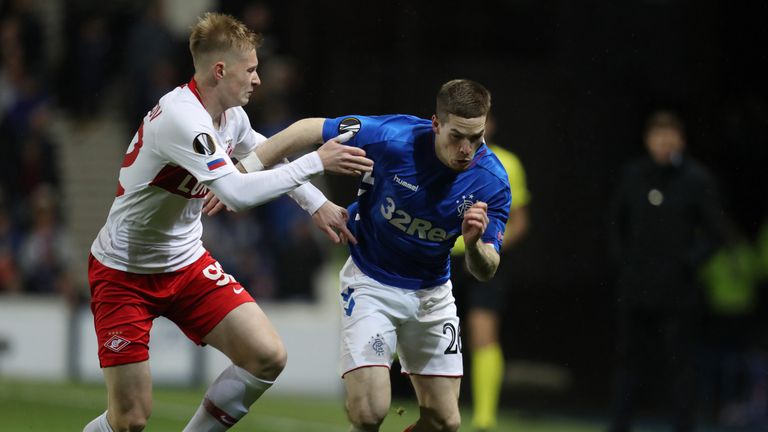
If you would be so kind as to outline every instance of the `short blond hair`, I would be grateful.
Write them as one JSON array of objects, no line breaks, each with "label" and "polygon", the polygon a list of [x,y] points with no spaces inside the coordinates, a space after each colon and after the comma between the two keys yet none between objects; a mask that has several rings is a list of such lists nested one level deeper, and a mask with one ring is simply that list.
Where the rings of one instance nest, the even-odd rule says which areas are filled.
[{"label": "short blond hair", "polygon": [[206,12],[193,27],[189,39],[189,48],[196,68],[201,57],[211,53],[223,53],[235,48],[244,51],[258,48],[262,42],[261,34],[253,32],[244,24],[230,15],[212,12]]}]

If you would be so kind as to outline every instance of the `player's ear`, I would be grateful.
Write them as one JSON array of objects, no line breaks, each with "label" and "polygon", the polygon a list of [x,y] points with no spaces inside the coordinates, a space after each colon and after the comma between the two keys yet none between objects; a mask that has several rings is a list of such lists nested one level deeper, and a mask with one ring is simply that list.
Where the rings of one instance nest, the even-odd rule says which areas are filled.
[{"label": "player's ear", "polygon": [[220,61],[214,64],[214,76],[218,79],[222,79],[225,75],[226,74],[225,69],[225,64]]},{"label": "player's ear", "polygon": [[438,116],[433,114],[432,119],[432,129],[435,134],[437,134],[439,131],[439,126],[440,126]]}]

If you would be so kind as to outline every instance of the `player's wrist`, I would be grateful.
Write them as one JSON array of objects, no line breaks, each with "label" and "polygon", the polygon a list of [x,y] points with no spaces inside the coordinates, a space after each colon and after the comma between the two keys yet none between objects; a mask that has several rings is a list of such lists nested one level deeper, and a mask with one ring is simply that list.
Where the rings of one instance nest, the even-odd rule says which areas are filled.
[{"label": "player's wrist", "polygon": [[249,155],[239,161],[242,167],[248,172],[255,172],[263,170],[264,166],[262,162],[255,152],[251,152]]}]

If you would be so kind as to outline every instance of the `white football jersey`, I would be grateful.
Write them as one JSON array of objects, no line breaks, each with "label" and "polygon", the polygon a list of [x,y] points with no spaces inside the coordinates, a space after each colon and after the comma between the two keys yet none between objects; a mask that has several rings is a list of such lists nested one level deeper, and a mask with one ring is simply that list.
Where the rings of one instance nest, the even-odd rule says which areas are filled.
[{"label": "white football jersey", "polygon": [[241,107],[230,108],[223,113],[220,128],[216,129],[209,113],[205,110],[193,79],[190,83],[177,88],[162,97],[159,102],[144,118],[127,151],[119,173],[118,189],[106,223],[91,246],[91,252],[104,266],[134,273],[161,273],[174,271],[192,263],[203,254],[201,213],[207,184],[236,170],[230,157],[243,158],[266,138],[252,130],[247,116]]}]

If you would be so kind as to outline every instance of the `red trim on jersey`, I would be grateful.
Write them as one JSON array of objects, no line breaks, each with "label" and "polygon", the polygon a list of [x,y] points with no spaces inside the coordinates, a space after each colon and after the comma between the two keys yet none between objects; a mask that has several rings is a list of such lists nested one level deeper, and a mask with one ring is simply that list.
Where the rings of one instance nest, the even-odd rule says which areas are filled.
[{"label": "red trim on jersey", "polygon": [[[193,77],[187,85],[192,93],[193,93],[203,106],[205,109],[205,104],[204,104],[198,89],[198,85]],[[222,125],[227,122],[226,121],[226,112],[222,112],[223,120]],[[183,88],[184,85],[180,86]]]},{"label": "red trim on jersey", "polygon": [[479,159],[483,157],[487,152],[487,147],[485,150],[484,148],[481,152],[477,153],[475,157],[467,169],[474,167],[477,163]]},{"label": "red trim on jersey", "polygon": [[188,84],[189,90],[193,93],[203,106],[204,108],[205,106],[201,97],[198,89],[198,85],[193,77]]},{"label": "red trim on jersey", "polygon": [[116,194],[116,197],[120,197],[121,196],[125,193],[125,189],[124,188],[120,183],[118,180],[118,186]]},{"label": "red trim on jersey", "polygon": [[165,165],[148,185],[159,187],[171,193],[182,196],[187,199],[200,198],[204,198],[208,190],[205,186],[199,184],[197,179],[184,168],[177,166]]},{"label": "red trim on jersey", "polygon": [[208,398],[204,398],[203,405],[207,412],[217,420],[225,426],[230,427],[234,425],[238,420],[231,416],[221,409],[215,405]]},{"label": "red trim on jersey", "polygon": [[373,367],[384,367],[388,369],[392,369],[389,365],[385,364],[373,364],[371,365],[365,365],[354,368],[344,372],[341,376],[344,380],[344,376],[349,373],[359,369]]},{"label": "red trim on jersey", "polygon": [[122,168],[129,167],[134,163],[137,158],[140,151],[143,145],[143,122],[142,122],[137,132],[137,141],[133,148],[130,152],[125,155],[124,160],[121,166]]}]

